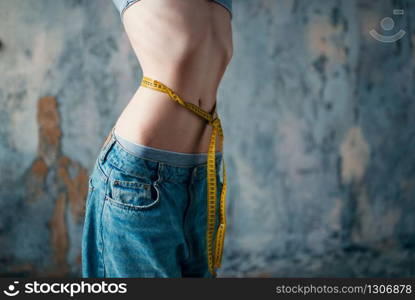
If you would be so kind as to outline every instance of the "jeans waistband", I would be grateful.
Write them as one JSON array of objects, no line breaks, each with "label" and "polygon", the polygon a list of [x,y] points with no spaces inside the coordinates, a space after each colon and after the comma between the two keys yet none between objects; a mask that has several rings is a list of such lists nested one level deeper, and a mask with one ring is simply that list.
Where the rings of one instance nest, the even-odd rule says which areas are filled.
[{"label": "jeans waistband", "polygon": [[[147,159],[164,163],[170,165],[182,167],[193,167],[207,162],[208,153],[203,153],[191,154],[160,149],[143,145],[129,141],[117,134],[115,127],[111,130],[114,137],[123,148],[127,151],[136,156]],[[222,155],[221,151],[217,151],[216,154],[217,159],[221,159]]]},{"label": "jeans waistband", "polygon": [[[127,174],[133,176],[143,175],[152,177],[157,174],[164,180],[174,181],[179,183],[186,182],[190,176],[195,180],[201,180],[207,176],[207,162],[205,163],[189,166],[192,162],[188,157],[194,160],[195,155],[200,157],[200,154],[186,154],[184,160],[182,155],[187,153],[174,152],[169,154],[168,159],[158,156],[151,150],[158,149],[145,146],[140,151],[144,149],[142,152],[134,154],[125,148],[114,135],[114,127],[107,137],[101,149],[99,157],[100,165],[103,166],[106,161]],[[220,152],[216,152],[217,154],[215,159],[217,172],[219,172],[223,154]],[[103,170],[106,176],[109,174]],[[181,161],[182,166],[178,165]],[[179,156],[173,155],[178,153]],[[188,166],[184,166],[187,162]]]}]

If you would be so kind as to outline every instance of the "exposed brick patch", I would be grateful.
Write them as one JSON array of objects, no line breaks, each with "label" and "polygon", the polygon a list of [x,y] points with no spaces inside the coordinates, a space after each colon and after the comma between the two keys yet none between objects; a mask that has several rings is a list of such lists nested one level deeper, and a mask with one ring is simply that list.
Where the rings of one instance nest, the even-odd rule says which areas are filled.
[{"label": "exposed brick patch", "polygon": [[[58,103],[54,97],[44,97],[39,100],[38,105],[37,120],[39,128],[39,132],[38,153],[32,164],[25,175],[27,202],[31,204],[48,199],[52,198],[56,199],[53,214],[50,218],[48,224],[50,228],[51,263],[45,270],[39,271],[42,276],[51,276],[56,277],[67,276],[70,270],[67,258],[70,246],[69,239],[70,233],[67,226],[67,218],[72,217],[73,223],[80,224],[85,211],[85,200],[88,189],[88,172],[81,164],[62,154],[61,147],[61,143],[62,131],[60,125],[60,117],[58,109]],[[75,262],[80,264],[81,258],[77,257]],[[32,275],[36,272],[33,270],[28,270]],[[66,213],[68,209],[72,210],[70,214]],[[73,247],[79,248],[79,245],[73,245]]]},{"label": "exposed brick patch", "polygon": [[[75,221],[79,222],[83,216],[84,212],[85,197],[87,193],[88,187],[88,174],[86,170],[79,164],[70,160],[67,156],[62,156],[59,160],[58,174],[60,179],[64,182],[68,198],[71,208],[72,215]],[[75,178],[71,179],[69,173],[69,168],[73,168],[77,170]]]},{"label": "exposed brick patch", "polygon": [[28,203],[32,203],[40,197],[44,193],[45,185],[45,181],[48,171],[48,167],[46,163],[42,157],[37,157],[33,162],[30,169],[29,174],[27,178],[27,192],[29,196],[26,198]]},{"label": "exposed brick patch", "polygon": [[38,105],[38,109],[37,118],[39,129],[39,145],[38,154],[48,159],[48,160],[55,159],[58,154],[59,156],[60,148],[60,139],[62,135],[60,124],[60,118],[57,106],[57,102],[55,98],[51,97],[44,97],[39,100]]}]

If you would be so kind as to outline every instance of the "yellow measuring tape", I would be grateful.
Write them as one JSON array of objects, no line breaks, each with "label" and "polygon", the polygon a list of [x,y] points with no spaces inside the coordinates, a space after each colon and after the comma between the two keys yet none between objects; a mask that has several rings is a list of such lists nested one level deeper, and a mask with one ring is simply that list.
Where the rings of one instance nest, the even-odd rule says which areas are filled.
[{"label": "yellow measuring tape", "polygon": [[220,216],[218,229],[216,234],[215,247],[215,251],[213,254],[213,237],[215,226],[217,191],[215,154],[216,148],[216,139],[219,135],[219,142],[220,150],[222,152],[224,137],[219,117],[214,118],[216,107],[212,114],[202,109],[198,106],[192,103],[187,102],[183,100],[173,91],[165,85],[158,81],[144,76],[140,85],[168,94],[170,98],[185,107],[189,109],[204,119],[213,127],[208,150],[207,169],[207,182],[208,188],[207,197],[208,199],[207,204],[208,212],[206,237],[207,239],[207,254],[209,271],[216,278],[216,273],[215,268],[219,268],[221,264],[226,226],[225,202],[226,198],[226,173],[224,160],[222,161],[223,169],[223,184],[220,199],[220,209],[219,214]]}]

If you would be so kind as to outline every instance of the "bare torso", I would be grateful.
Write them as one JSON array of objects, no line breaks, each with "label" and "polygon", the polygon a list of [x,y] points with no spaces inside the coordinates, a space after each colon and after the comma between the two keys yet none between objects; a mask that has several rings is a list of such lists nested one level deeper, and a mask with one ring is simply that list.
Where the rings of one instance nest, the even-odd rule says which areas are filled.
[{"label": "bare torso", "polygon": [[[216,101],[219,84],[233,53],[231,17],[228,11],[219,4],[206,0],[141,0],[130,6],[124,13],[123,21],[126,32],[143,71],[143,75],[162,82],[174,91],[185,101],[193,103],[205,110],[211,112]],[[212,128],[199,116],[170,99],[168,95],[145,87],[139,87],[116,123],[116,133],[133,142],[165,150],[187,153],[206,153]]]}]

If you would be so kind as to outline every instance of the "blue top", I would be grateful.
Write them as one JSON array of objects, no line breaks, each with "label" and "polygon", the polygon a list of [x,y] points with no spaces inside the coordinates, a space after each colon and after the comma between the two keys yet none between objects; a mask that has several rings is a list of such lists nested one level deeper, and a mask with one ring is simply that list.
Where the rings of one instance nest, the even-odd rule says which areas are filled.
[{"label": "blue top", "polygon": [[[123,13],[127,7],[140,0],[112,0],[119,12],[121,17],[122,17]],[[212,0],[215,2],[221,5],[226,8],[229,12],[232,19],[232,0]]]},{"label": "blue top", "polygon": [[232,18],[232,0],[212,0],[223,6],[230,12]]}]

